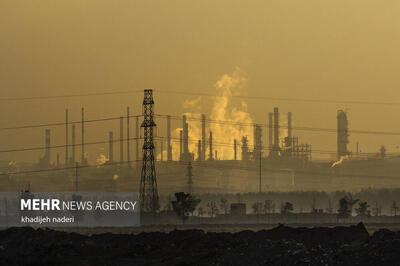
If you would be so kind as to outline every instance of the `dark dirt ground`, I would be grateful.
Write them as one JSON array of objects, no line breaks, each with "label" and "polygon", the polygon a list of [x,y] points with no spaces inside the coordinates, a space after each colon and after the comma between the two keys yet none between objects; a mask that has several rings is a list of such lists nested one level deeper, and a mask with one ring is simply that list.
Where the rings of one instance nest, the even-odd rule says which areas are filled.
[{"label": "dark dirt ground", "polygon": [[385,229],[378,230],[370,235],[362,223],[351,226],[323,227],[308,228],[304,227],[291,227],[280,225],[269,230],[252,231],[246,230],[232,233],[228,232],[213,232],[196,229],[174,230],[167,232],[144,232],[133,234],[125,234],[105,233],[89,235],[48,229],[18,228],[11,228],[0,231],[0,265],[400,265],[400,232],[396,232]]}]

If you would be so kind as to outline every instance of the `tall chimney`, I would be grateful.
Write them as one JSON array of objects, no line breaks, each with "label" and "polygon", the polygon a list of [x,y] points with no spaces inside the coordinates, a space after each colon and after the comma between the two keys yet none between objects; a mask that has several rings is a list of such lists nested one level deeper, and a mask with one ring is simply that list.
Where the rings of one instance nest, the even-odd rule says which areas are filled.
[{"label": "tall chimney", "polygon": [[256,161],[260,156],[262,151],[262,128],[261,126],[256,124],[254,127],[254,149],[253,156]]},{"label": "tall chimney", "polygon": [[279,150],[279,114],[278,109],[276,106],[274,109],[274,146],[277,151]]},{"label": "tall chimney", "polygon": [[81,108],[81,162],[83,166],[85,163],[85,151],[84,134],[84,108]]},{"label": "tall chimney", "polygon": [[183,136],[183,132],[184,131],[180,130],[180,155],[179,160],[182,160],[182,154],[183,142],[182,144],[183,138],[182,140]]},{"label": "tall chimney", "polygon": [[203,160],[204,161],[206,157],[206,118],[205,114],[202,114],[201,119],[201,123],[202,123],[201,127],[202,133],[202,143],[201,160]]},{"label": "tall chimney", "polygon": [[66,122],[65,126],[66,125],[65,129],[66,131],[66,138],[65,155],[65,166],[68,167],[69,163],[68,145],[68,138],[69,140],[68,131],[68,110],[67,108],[65,112],[66,118]]},{"label": "tall chimney", "polygon": [[123,162],[124,161],[124,157],[123,142],[123,117],[120,117],[120,141],[119,139],[120,145],[120,162]]},{"label": "tall chimney", "polygon": [[288,112],[288,137],[291,138],[292,136],[292,113],[290,112]]},{"label": "tall chimney", "polygon": [[75,155],[75,146],[76,142],[75,127],[76,129],[75,124],[72,124],[72,150],[71,161],[71,165],[75,165],[76,160]]},{"label": "tall chimney", "polygon": [[113,133],[111,130],[109,133],[109,161],[110,163],[114,162],[114,157],[113,159],[114,152],[113,154],[114,149],[113,144],[114,140],[113,139]]},{"label": "tall chimney", "polygon": [[160,156],[160,160],[163,161],[163,155],[164,147],[164,143],[163,145],[164,141],[163,140],[159,141],[161,142],[161,147]]},{"label": "tall chimney", "polygon": [[50,139],[50,129],[46,129],[45,132],[45,149],[46,147],[45,152],[45,163],[48,167],[50,164],[50,144],[51,146]]},{"label": "tall chimney", "polygon": [[212,142],[213,140],[212,135],[212,131],[210,131],[209,142],[209,160],[213,160],[213,151]]},{"label": "tall chimney", "polygon": [[188,125],[186,115],[183,115],[183,156],[185,157],[185,161],[187,159],[189,154],[188,143],[188,137],[189,139],[188,132]]},{"label": "tall chimney", "polygon": [[273,148],[273,113],[270,112],[269,115],[268,128],[269,126],[269,145],[270,153],[272,152]]},{"label": "tall chimney", "polygon": [[344,156],[348,155],[347,146],[349,142],[348,137],[349,137],[348,130],[348,123],[347,114],[346,112],[342,110],[338,110],[337,113],[337,158],[339,159],[343,156]]},{"label": "tall chimney", "polygon": [[171,118],[169,114],[167,117],[167,159],[168,161],[172,161],[172,154],[171,137]]},{"label": "tall chimney", "polygon": [[201,161],[202,153],[202,151],[201,140],[198,140],[198,161]]},{"label": "tall chimney", "polygon": [[139,149],[140,137],[139,122],[139,118],[140,117],[136,116],[136,137],[135,135],[136,139],[136,158],[135,156],[136,161],[139,161],[140,160],[139,155]]},{"label": "tall chimney", "polygon": [[235,138],[234,140],[234,159],[236,162],[237,158],[237,142]]},{"label": "tall chimney", "polygon": [[129,168],[130,166],[130,109],[128,105],[127,110],[127,118],[126,116],[127,122],[127,134],[126,141],[127,155],[127,160]]}]

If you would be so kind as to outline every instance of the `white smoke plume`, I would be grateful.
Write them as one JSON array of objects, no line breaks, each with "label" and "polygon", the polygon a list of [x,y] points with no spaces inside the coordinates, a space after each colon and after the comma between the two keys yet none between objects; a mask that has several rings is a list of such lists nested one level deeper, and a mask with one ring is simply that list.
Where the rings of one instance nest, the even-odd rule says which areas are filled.
[{"label": "white smoke plume", "polygon": [[[232,96],[238,93],[245,88],[248,79],[242,74],[240,70],[236,70],[231,75],[227,74],[223,75],[215,84],[215,92],[216,96],[212,100],[211,112],[207,112],[206,102],[201,97],[193,100],[186,101],[183,105],[189,126],[189,151],[195,154],[195,160],[198,154],[198,140],[201,140],[201,114],[204,113],[207,120],[211,120],[211,122],[206,122],[206,139],[208,145],[209,136],[209,132],[212,131],[213,137],[213,158],[217,150],[218,159],[229,160],[234,159],[234,150],[233,145],[235,138],[237,142],[237,159],[241,159],[241,151],[240,146],[242,137],[247,136],[249,146],[253,145],[253,125],[252,127],[253,120],[247,110],[247,105],[245,101],[235,104],[232,100]],[[173,138],[176,139],[172,142],[173,154],[173,160],[179,160],[179,149],[180,151],[179,140],[181,127],[176,129],[172,133]],[[206,159],[209,155],[209,147],[207,144]],[[216,121],[224,121],[224,123],[219,123]],[[166,158],[166,151],[163,156]]]}]

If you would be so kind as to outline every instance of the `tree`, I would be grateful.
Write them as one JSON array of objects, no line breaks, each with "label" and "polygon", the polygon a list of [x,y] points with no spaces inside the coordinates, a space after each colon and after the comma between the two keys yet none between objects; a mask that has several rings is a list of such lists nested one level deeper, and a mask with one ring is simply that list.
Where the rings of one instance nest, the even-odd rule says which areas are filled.
[{"label": "tree", "polygon": [[209,210],[209,212],[208,212],[211,217],[214,217],[218,212],[218,210],[217,205],[215,201],[211,201],[207,203],[207,206]]},{"label": "tree", "polygon": [[290,213],[292,212],[294,208],[293,209],[293,204],[289,202],[287,202],[282,206],[281,210],[281,214],[285,215]]},{"label": "tree", "polygon": [[229,207],[229,203],[225,198],[221,198],[220,200],[220,204],[219,205],[221,210],[224,211],[225,216],[227,213],[228,215]]},{"label": "tree", "polygon": [[348,195],[344,197],[339,200],[338,219],[344,219],[348,218],[352,215],[352,211],[353,205],[357,203],[360,200],[356,199],[353,199],[352,195],[349,193]]},{"label": "tree", "polygon": [[338,218],[339,219],[345,219],[351,216],[351,212],[349,204],[346,198],[344,197],[339,200]]},{"label": "tree", "polygon": [[189,213],[192,213],[200,202],[200,199],[197,199],[188,193],[180,192],[176,192],[175,195],[176,200],[172,202],[173,209],[182,220],[183,225],[188,217]]},{"label": "tree", "polygon": [[260,202],[255,202],[252,206],[254,214],[258,214],[257,215],[261,213],[262,211],[262,203]]},{"label": "tree", "polygon": [[396,201],[393,201],[391,208],[392,212],[392,214],[393,212],[395,217],[397,214],[398,209],[399,211],[399,206],[398,208],[397,203]]},{"label": "tree", "polygon": [[359,207],[355,209],[356,212],[358,216],[370,216],[370,214],[369,207],[370,207],[367,202],[359,202]]}]

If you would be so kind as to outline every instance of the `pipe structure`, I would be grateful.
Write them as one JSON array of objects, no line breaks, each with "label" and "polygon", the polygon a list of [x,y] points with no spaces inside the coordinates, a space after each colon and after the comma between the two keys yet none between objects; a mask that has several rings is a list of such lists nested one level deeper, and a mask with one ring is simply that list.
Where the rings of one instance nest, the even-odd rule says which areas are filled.
[{"label": "pipe structure", "polygon": [[279,149],[279,116],[279,112],[277,107],[275,107],[274,110],[274,146],[277,152]]},{"label": "pipe structure", "polygon": [[124,161],[124,157],[123,140],[123,117],[120,117],[120,141],[119,139],[120,145],[120,162],[123,162]]},{"label": "pipe structure", "polygon": [[65,154],[65,166],[68,166],[69,165],[69,161],[68,146],[68,138],[69,140],[68,131],[68,109],[66,109],[65,112],[66,120],[65,127],[66,133],[65,135],[66,139]]},{"label": "pipe structure", "polygon": [[202,138],[202,143],[201,156],[201,160],[204,161],[206,156],[206,144],[207,146],[206,139],[206,118],[205,114],[202,114],[201,118],[201,122]]},{"label": "pipe structure", "polygon": [[81,108],[81,161],[82,165],[85,165],[85,154],[84,133],[84,108]]},{"label": "pipe structure", "polygon": [[114,162],[114,161],[113,154],[114,156],[113,148],[114,150],[113,145],[113,133],[111,130],[109,133],[109,161],[110,163]]},{"label": "pipe structure", "polygon": [[76,161],[75,152],[76,137],[75,132],[76,127],[75,124],[72,124],[72,145],[71,150],[72,148],[71,154],[72,152],[71,159],[71,165],[74,165]]},{"label": "pipe structure", "polygon": [[127,129],[126,133],[127,133],[126,141],[127,157],[128,166],[130,167],[130,109],[128,105],[127,109],[127,113],[126,120]]},{"label": "pipe structure", "polygon": [[167,159],[168,161],[172,161],[172,154],[171,137],[171,118],[169,114],[167,117]]}]

